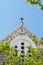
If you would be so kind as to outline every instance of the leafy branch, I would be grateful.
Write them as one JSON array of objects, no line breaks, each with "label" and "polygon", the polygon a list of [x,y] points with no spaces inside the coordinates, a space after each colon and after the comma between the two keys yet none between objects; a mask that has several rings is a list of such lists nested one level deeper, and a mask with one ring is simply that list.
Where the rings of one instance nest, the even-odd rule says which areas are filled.
[{"label": "leafy branch", "polygon": [[31,5],[35,4],[33,5],[38,5],[38,9],[39,7],[42,11],[43,9],[43,5],[41,1],[42,0],[26,0],[26,3],[30,3]]}]

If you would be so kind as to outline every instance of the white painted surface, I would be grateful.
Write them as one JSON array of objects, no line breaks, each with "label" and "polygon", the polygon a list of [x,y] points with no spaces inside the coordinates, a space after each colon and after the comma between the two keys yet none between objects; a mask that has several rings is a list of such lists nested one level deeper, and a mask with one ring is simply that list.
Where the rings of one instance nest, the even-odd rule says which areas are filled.
[{"label": "white painted surface", "polygon": [[33,46],[31,47],[36,48],[36,46],[34,42],[27,36],[19,36],[15,38],[11,41],[11,46],[10,47],[17,45],[18,47],[19,52],[21,52],[21,45],[22,41],[24,44],[25,50],[24,48],[25,53],[26,53],[28,49],[27,50],[27,46]]}]

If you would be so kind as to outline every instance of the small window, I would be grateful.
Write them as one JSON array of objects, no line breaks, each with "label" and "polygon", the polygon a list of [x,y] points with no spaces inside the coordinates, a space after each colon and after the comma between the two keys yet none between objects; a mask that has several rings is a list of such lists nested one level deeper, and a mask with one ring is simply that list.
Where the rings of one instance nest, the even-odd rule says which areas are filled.
[{"label": "small window", "polygon": [[23,29],[20,31],[23,32]]},{"label": "small window", "polygon": [[14,47],[17,48],[17,46]]},{"label": "small window", "polygon": [[21,49],[24,49],[24,46],[21,46]]},{"label": "small window", "polygon": [[22,45],[24,45],[23,41],[21,44]]}]

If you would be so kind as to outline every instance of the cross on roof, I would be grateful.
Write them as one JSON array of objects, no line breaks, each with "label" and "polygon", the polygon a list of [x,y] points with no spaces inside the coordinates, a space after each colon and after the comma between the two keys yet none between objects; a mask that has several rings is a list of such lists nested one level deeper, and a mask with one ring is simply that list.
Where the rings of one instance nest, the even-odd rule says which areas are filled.
[{"label": "cross on roof", "polygon": [[19,19],[21,20],[20,24],[23,25],[24,25],[24,21],[23,23],[24,18],[22,17]]},{"label": "cross on roof", "polygon": [[19,19],[22,21],[25,19],[22,17]]}]

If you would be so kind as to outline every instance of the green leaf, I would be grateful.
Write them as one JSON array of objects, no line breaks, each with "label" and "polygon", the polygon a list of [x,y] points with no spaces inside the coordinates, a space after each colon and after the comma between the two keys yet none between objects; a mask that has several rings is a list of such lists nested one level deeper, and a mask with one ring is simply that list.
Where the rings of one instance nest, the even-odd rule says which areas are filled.
[{"label": "green leaf", "polygon": [[26,0],[26,4],[27,3],[31,0]]},{"label": "green leaf", "polygon": [[40,0],[33,0],[34,4],[38,4]]}]

